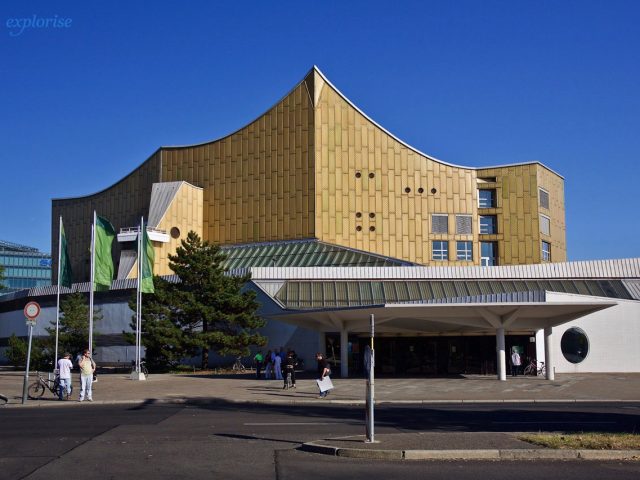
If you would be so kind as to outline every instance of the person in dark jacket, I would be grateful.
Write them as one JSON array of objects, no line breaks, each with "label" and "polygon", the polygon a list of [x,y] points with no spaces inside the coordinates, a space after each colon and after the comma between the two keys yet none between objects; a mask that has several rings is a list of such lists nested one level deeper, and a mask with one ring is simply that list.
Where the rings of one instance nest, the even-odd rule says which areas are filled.
[{"label": "person in dark jacket", "polygon": [[283,389],[287,388],[287,375],[290,374],[291,376],[292,388],[296,388],[295,369],[297,363],[293,351],[289,351],[286,356],[283,367],[283,372],[282,370],[284,383]]},{"label": "person in dark jacket", "polygon": [[[330,369],[328,364],[324,356],[321,352],[316,354],[317,366],[317,376],[318,380],[322,380],[324,377],[329,375]],[[323,392],[321,391],[319,395],[320,398],[323,398],[327,396],[329,392],[329,389]]]}]

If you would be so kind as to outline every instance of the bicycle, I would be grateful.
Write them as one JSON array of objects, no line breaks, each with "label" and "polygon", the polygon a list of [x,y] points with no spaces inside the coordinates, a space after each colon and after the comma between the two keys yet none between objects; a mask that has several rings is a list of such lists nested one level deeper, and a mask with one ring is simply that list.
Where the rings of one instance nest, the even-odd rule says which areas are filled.
[{"label": "bicycle", "polygon": [[288,368],[287,367],[286,372],[285,383],[283,387],[283,389],[287,390],[293,388],[292,375],[292,369]]},{"label": "bicycle", "polygon": [[525,368],[523,372],[525,376],[529,375],[534,376],[546,376],[546,368],[544,362],[540,362],[540,366],[536,360],[531,360],[529,364]]},{"label": "bicycle", "polygon": [[[28,397],[35,400],[40,398],[45,394],[45,390],[49,390],[57,398],[59,394],[60,383],[60,379],[58,375],[55,376],[54,380],[46,379],[39,373],[41,372],[36,372],[37,380],[28,387]],[[67,395],[67,399],[68,397],[71,395]]]},{"label": "bicycle", "polygon": [[241,356],[238,356],[235,361],[232,367],[232,370],[238,372],[242,372],[246,371],[246,367],[243,365]]},{"label": "bicycle", "polygon": [[[147,377],[149,376],[149,372],[146,366],[146,362],[143,360],[141,361],[140,362],[140,372],[144,374],[146,378]],[[136,372],[136,368],[135,361],[131,360],[131,372],[129,373],[134,373]]]}]

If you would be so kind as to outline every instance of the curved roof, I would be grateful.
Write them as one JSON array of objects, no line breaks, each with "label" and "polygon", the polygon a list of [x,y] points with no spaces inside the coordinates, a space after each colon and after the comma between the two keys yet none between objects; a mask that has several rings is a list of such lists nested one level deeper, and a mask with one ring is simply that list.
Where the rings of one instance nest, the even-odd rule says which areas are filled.
[{"label": "curved roof", "polygon": [[[91,196],[103,192],[116,185],[131,175],[160,151],[172,149],[192,148],[218,142],[227,138],[237,133],[258,120],[274,108],[288,96],[297,88],[306,81],[309,76],[315,73],[341,97],[347,103],[370,122],[382,131],[407,148],[420,155],[428,159],[444,165],[465,169],[474,170],[480,170],[494,168],[503,168],[512,166],[537,164],[550,171],[562,178],[562,176],[539,161],[522,162],[480,167],[473,167],[454,164],[442,160],[425,153],[402,140],[379,124],[365,113],[333,84],[328,79],[315,64],[300,81],[276,102],[262,113],[249,122],[237,129],[227,134],[215,139],[193,144],[161,146],[156,150],[141,164],[124,177],[105,189],[90,194],[73,197],[55,198],[52,200],[62,200],[74,198],[82,198]],[[313,95],[308,92],[311,97],[313,103]]]}]

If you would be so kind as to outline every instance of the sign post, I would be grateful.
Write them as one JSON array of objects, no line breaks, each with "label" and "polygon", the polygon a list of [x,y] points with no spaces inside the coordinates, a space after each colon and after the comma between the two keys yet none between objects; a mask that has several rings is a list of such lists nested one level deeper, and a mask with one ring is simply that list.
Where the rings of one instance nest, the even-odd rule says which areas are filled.
[{"label": "sign post", "polygon": [[370,314],[370,343],[365,350],[365,365],[367,372],[367,387],[366,410],[366,443],[374,443],[374,370],[375,364],[374,341],[374,331],[375,323],[374,314]]},{"label": "sign post", "polygon": [[24,314],[26,318],[26,324],[29,329],[29,335],[27,357],[24,379],[23,386],[22,404],[26,403],[28,391],[28,383],[30,362],[30,358],[32,343],[33,328],[36,324],[36,319],[42,310],[37,302],[31,301],[24,306]]}]

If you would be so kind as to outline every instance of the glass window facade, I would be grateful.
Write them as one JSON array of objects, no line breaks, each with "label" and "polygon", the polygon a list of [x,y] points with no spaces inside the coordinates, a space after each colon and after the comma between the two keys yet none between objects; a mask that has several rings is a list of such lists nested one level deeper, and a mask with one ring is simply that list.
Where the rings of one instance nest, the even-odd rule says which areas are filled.
[{"label": "glass window facade", "polygon": [[51,283],[51,256],[45,253],[40,252],[36,249],[3,241],[0,240],[0,264],[4,269],[4,279],[3,284],[6,288],[2,290],[2,293],[8,293],[12,291],[50,285]]},{"label": "glass window facade", "polygon": [[551,260],[551,244],[548,242],[542,241],[542,260],[548,262],[552,261]]}]

